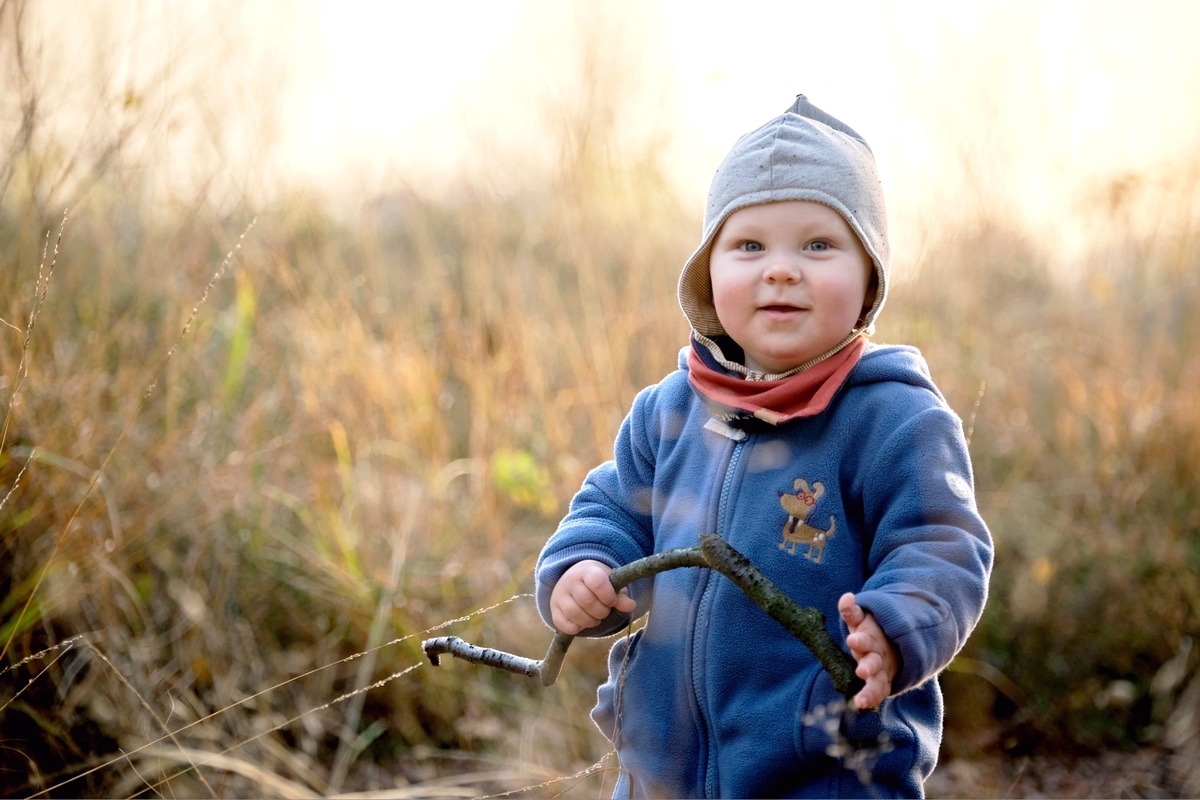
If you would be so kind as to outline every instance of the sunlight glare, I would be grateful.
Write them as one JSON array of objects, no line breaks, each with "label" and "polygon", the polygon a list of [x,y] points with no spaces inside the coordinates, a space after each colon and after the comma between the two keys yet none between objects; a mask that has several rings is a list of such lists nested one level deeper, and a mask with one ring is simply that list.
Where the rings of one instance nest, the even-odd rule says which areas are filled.
[{"label": "sunlight glare", "polygon": [[340,2],[320,0],[305,34],[294,45],[293,59],[301,66],[285,109],[285,116],[296,121],[284,145],[298,172],[322,182],[335,180],[346,171],[347,162],[361,168],[375,162],[389,164],[403,153],[414,166],[432,162],[445,167],[458,156],[459,134],[452,128],[455,112],[467,102],[469,93],[495,57],[511,40],[519,1],[505,0],[467,5],[406,2]]},{"label": "sunlight glare", "polygon": [[[736,137],[783,109],[798,91],[850,123],[873,145],[900,238],[919,236],[921,225],[945,226],[948,216],[1009,218],[1035,230],[1062,228],[1065,212],[1087,212],[1114,179],[1163,170],[1174,153],[1194,150],[1200,110],[1188,101],[1200,88],[1200,66],[1191,55],[1191,33],[1200,29],[1200,5],[1165,1],[1140,6],[1137,14],[1116,0],[1013,0],[1009,2],[960,3],[865,0],[852,10],[826,3],[749,0],[733,14],[723,5],[668,0],[595,6],[528,0],[437,4],[312,1],[320,11],[293,47],[298,65],[281,145],[292,175],[333,183],[357,179],[384,192],[389,181],[436,183],[475,161],[498,167],[515,162],[521,150],[545,155],[557,96],[580,92],[579,30],[602,23],[608,58],[636,77],[612,83],[623,91],[619,133],[653,141],[655,125],[661,129],[659,156],[686,204],[700,205],[713,170]],[[1065,231],[1064,258],[1087,243],[1088,230]]]}]

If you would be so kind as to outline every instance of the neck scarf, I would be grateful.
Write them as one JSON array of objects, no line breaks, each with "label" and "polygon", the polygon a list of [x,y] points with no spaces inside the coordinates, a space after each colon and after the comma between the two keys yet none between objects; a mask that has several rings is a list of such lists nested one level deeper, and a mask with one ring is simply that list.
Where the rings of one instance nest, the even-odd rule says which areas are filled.
[{"label": "neck scarf", "polygon": [[814,416],[825,410],[867,347],[867,339],[859,337],[830,357],[803,371],[779,380],[751,381],[722,369],[716,363],[712,354],[692,337],[688,358],[689,379],[692,386],[706,399],[735,411],[744,412],[775,426],[792,419]]}]

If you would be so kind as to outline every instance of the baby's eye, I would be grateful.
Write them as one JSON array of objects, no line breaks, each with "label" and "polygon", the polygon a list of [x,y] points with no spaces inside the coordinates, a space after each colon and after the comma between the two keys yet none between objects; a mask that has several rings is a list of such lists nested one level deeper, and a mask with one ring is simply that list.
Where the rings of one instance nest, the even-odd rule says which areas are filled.
[{"label": "baby's eye", "polygon": [[740,248],[741,249],[746,252],[760,252],[764,250],[763,245],[759,242],[751,240],[746,240],[741,243]]},{"label": "baby's eye", "polygon": [[822,240],[817,240],[809,243],[809,249],[816,251],[825,251],[831,248],[829,242]]}]

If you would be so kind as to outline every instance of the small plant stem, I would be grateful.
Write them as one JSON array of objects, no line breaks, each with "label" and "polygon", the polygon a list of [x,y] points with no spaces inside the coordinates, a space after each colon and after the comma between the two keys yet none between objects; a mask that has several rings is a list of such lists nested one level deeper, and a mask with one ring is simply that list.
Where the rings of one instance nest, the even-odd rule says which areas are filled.
[{"label": "small plant stem", "polygon": [[[831,677],[835,687],[843,696],[850,698],[862,688],[862,681],[854,674],[855,664],[825,628],[825,615],[815,609],[798,605],[764,575],[742,554],[718,536],[703,533],[698,547],[677,549],[654,554],[613,570],[609,576],[613,586],[619,591],[634,582],[673,569],[685,567],[709,567],[725,575],[769,615],[812,651]],[[440,654],[448,654],[466,661],[538,678],[544,687],[555,683],[573,636],[559,632],[554,637],[544,659],[537,661],[496,650],[472,645],[457,637],[439,637],[423,641],[423,649],[433,665],[438,666]]]}]

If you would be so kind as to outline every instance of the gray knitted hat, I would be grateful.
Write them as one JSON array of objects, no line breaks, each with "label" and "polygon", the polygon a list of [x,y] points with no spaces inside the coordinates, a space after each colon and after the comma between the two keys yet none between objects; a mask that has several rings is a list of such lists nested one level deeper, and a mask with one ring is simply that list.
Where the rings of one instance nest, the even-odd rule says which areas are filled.
[{"label": "gray knitted hat", "polygon": [[878,280],[876,299],[858,332],[869,332],[887,296],[889,257],[884,197],[871,151],[863,138],[848,126],[813,105],[800,94],[787,112],[739,139],[717,170],[708,193],[702,242],[683,268],[678,290],[680,304],[694,331],[706,338],[725,334],[713,304],[709,271],[710,251],[719,230],[731,213],[748,206],[786,200],[808,200],[825,204],[840,213],[861,241],[874,264]]}]

